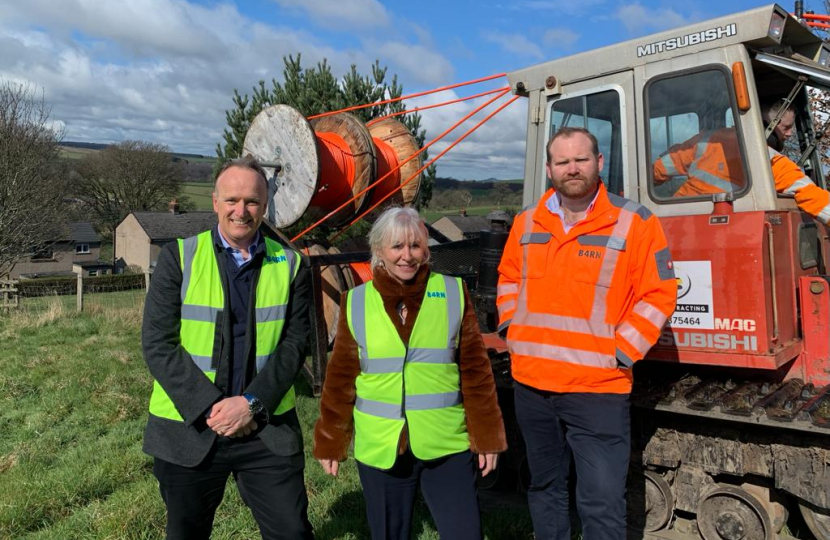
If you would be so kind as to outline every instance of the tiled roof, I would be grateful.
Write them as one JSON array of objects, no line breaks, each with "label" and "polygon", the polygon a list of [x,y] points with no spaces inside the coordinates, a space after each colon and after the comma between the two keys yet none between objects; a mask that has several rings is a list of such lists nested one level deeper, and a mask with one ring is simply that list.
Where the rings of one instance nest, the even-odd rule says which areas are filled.
[{"label": "tiled roof", "polygon": [[216,214],[211,211],[198,211],[175,214],[168,212],[132,212],[151,240],[170,240],[178,238],[184,238],[194,235],[211,228],[217,224]]},{"label": "tiled roof", "polygon": [[101,243],[101,239],[94,229],[91,223],[87,222],[76,222],[74,223],[70,223],[70,229],[71,239],[76,243],[86,243],[88,244]]},{"label": "tiled roof", "polygon": [[439,219],[447,219],[457,227],[461,231],[464,233],[477,233],[483,230],[490,230],[490,222],[483,216],[473,216],[451,215]]}]

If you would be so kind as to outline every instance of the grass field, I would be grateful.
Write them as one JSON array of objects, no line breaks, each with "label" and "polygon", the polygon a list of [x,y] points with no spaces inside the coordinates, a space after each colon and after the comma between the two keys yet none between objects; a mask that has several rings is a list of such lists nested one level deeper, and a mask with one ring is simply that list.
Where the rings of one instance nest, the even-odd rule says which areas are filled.
[{"label": "grass field", "polygon": [[[131,540],[163,538],[165,513],[151,469],[152,460],[140,450],[151,381],[141,356],[139,341],[141,311],[139,307],[98,309],[78,316],[55,300],[43,310],[0,316],[0,337],[5,347],[0,375],[0,423],[4,435],[0,442],[0,538],[35,540],[83,539],[88,540]],[[299,386],[298,411],[305,431],[307,488],[310,500],[310,517],[319,540],[368,538],[362,496],[353,459],[347,462],[337,480],[327,476],[310,456],[310,436],[318,405],[303,383]],[[231,481],[218,513],[213,538],[220,540],[259,538],[258,531]],[[485,532],[490,540],[531,538],[531,526],[524,508],[499,508],[484,512]],[[423,505],[418,505],[413,538],[435,540],[439,537]]]},{"label": "grass field", "polygon": [[213,184],[209,183],[204,183],[190,182],[181,184],[181,194],[186,196],[195,203],[197,210],[212,210],[212,198]]}]

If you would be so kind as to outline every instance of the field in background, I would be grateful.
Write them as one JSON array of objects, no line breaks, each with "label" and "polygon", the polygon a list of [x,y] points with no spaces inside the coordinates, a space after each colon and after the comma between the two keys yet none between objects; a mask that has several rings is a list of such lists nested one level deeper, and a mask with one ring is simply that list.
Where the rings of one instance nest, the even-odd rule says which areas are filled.
[{"label": "field in background", "polygon": [[[140,354],[141,306],[104,308],[78,315],[54,298],[35,312],[20,311],[0,316],[0,339],[4,344],[4,360],[0,369],[0,422],[4,435],[0,442],[0,538],[39,540],[71,538],[135,540],[164,537],[164,509],[152,471],[152,460],[140,450],[151,380]],[[310,454],[311,433],[319,406],[304,383],[299,384],[298,409],[306,441],[306,479],[310,502],[310,517],[319,540],[368,538],[362,495],[353,459],[345,463],[337,480],[326,476]],[[224,501],[218,511],[213,539],[259,538],[257,528],[231,480]],[[531,524],[525,509],[512,507],[484,510],[485,533],[490,540],[531,538]],[[439,539],[423,503],[418,503],[413,538],[420,540]]]},{"label": "field in background", "polygon": [[195,204],[197,210],[212,210],[212,198],[213,184],[197,182],[186,182],[181,184],[181,194],[185,196]]}]

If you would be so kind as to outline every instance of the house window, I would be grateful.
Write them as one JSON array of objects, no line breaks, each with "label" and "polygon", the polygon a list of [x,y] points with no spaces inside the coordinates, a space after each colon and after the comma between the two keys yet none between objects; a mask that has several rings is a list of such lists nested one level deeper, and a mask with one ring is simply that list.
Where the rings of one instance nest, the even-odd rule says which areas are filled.
[{"label": "house window", "polygon": [[79,244],[76,244],[76,254],[89,254],[90,252],[90,248],[89,244],[83,243]]},{"label": "house window", "polygon": [[107,275],[108,272],[107,269],[101,269],[101,275]]},{"label": "house window", "polygon": [[90,278],[91,277],[95,277],[98,275],[98,271],[96,270],[89,270],[88,274]]}]

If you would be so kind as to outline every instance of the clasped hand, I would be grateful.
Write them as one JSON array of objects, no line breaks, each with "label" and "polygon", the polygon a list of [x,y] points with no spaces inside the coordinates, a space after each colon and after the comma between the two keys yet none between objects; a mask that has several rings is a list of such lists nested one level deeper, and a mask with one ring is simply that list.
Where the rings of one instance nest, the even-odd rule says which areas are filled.
[{"label": "clasped hand", "polygon": [[249,408],[248,402],[243,396],[235,396],[221,400],[213,405],[207,420],[207,426],[219,435],[232,438],[243,437],[248,435],[257,429],[257,424],[252,415]]}]

